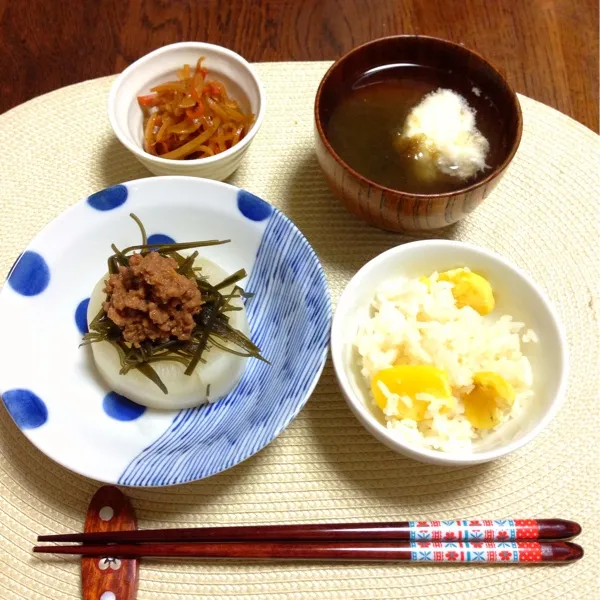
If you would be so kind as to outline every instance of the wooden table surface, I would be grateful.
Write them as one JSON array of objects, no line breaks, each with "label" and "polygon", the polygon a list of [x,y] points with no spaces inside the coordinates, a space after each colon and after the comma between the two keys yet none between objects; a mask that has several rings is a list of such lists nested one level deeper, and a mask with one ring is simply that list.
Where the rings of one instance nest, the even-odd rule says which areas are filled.
[{"label": "wooden table surface", "polygon": [[0,0],[0,113],[35,96],[69,84],[118,72],[144,54],[163,45],[184,40],[202,40],[230,47],[251,61],[332,60],[359,44],[381,36],[404,33],[414,33],[437,36],[460,42],[478,51],[506,73],[510,82],[517,91],[554,107],[598,132],[598,0],[188,0]]}]

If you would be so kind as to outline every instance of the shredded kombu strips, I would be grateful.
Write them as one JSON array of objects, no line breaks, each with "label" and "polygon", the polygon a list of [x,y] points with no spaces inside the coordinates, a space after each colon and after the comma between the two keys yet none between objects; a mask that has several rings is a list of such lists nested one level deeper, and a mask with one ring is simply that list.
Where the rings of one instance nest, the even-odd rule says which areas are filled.
[{"label": "shredded kombu strips", "polygon": [[[242,309],[232,305],[233,299],[252,297],[235,284],[247,276],[243,268],[213,286],[202,275],[201,268],[193,267],[198,251],[184,257],[180,251],[227,243],[231,240],[213,240],[184,243],[170,243],[148,244],[146,232],[142,223],[137,216],[130,214],[140,228],[143,243],[120,250],[113,244],[113,253],[108,259],[109,276],[119,274],[119,267],[129,267],[131,257],[136,254],[144,256],[153,251],[174,260],[177,265],[177,273],[194,282],[201,295],[202,303],[199,311],[194,316],[194,325],[188,339],[171,339],[154,341],[147,339],[133,345],[125,339],[123,329],[110,319],[104,307],[99,312],[89,325],[89,333],[84,335],[83,343],[109,342],[118,351],[121,366],[120,374],[125,374],[135,368],[153,382],[167,395],[168,390],[151,364],[164,360],[180,362],[185,368],[185,375],[191,375],[198,364],[206,362],[204,355],[214,347],[242,357],[251,357],[267,362],[262,356],[258,347],[245,335],[231,326],[227,312]],[[220,290],[234,286],[232,293],[224,295]]]}]

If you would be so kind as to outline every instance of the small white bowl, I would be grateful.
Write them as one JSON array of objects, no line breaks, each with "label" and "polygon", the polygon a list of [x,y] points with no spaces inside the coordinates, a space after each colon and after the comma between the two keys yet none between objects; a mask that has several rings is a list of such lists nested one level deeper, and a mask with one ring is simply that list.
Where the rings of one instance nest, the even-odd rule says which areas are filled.
[{"label": "small white bowl", "polygon": [[[182,42],[159,48],[133,63],[118,76],[111,89],[108,102],[108,112],[111,125],[117,137],[124,146],[130,150],[143,165],[156,175],[184,175],[223,180],[236,170],[251,142],[261,126],[264,117],[266,100],[263,88],[251,65],[237,53],[216,45],[200,42]],[[248,134],[235,146],[213,157],[191,160],[175,160],[156,157],[143,150],[143,114],[136,97],[149,93],[153,86],[177,78],[177,70],[188,64],[194,66],[200,56],[206,57],[203,63],[209,73],[209,78],[218,80],[225,84],[228,94],[240,103],[241,107],[252,112],[257,117]]]},{"label": "small white bowl", "polygon": [[[541,289],[521,270],[501,257],[485,249],[470,244],[444,240],[424,240],[398,246],[381,254],[362,267],[348,284],[338,303],[333,322],[331,339],[333,362],[338,381],[348,404],[358,419],[370,433],[390,448],[413,459],[432,464],[451,466],[473,465],[497,459],[521,447],[538,435],[556,414],[563,400],[567,381],[568,361],[566,337],[555,311]],[[522,350],[531,362],[534,381],[534,397],[519,416],[514,417],[474,448],[472,453],[463,454],[435,451],[407,443],[387,429],[382,418],[378,418],[369,407],[370,401],[369,392],[357,367],[358,355],[352,344],[357,330],[357,315],[365,310],[379,285],[389,279],[400,276],[413,278],[466,265],[489,280],[495,293],[496,307],[491,317],[509,314],[535,331],[539,338],[538,343],[522,345]]]}]

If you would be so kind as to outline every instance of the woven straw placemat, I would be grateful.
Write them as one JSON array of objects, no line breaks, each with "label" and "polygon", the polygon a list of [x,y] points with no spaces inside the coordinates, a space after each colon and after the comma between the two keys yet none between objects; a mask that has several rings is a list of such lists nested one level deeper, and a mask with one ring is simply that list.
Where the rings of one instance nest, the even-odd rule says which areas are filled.
[{"label": "woven straw placemat", "polygon": [[[572,599],[599,598],[600,525],[598,452],[600,271],[599,144],[597,135],[571,119],[523,96],[524,139],[512,166],[489,200],[466,220],[438,235],[490,247],[518,264],[541,284],[555,304],[568,332],[572,367],[567,400],[559,415],[538,439],[503,460],[477,467],[450,469],[423,465],[395,454],[368,435],[345,405],[329,364],[307,407],[278,439],[254,457],[224,473],[200,482],[168,489],[129,489],[142,528],[284,522],[315,522],[436,518],[561,516],[582,522],[585,559],[569,566],[504,567],[310,564],[143,561],[140,574],[139,600],[183,600],[216,598],[269,599],[425,598],[429,599],[554,598]],[[0,138],[6,140],[0,171],[0,271],[4,277],[19,252],[41,228],[79,198],[112,184],[151,175],[113,137],[106,114],[106,100],[112,77],[82,83],[39,97],[0,116]],[[328,63],[274,63],[256,65],[268,95],[267,117],[241,167],[230,180],[277,205],[297,224],[314,246],[327,272],[334,302],[353,273],[375,255],[410,238],[373,229],[347,213],[326,187],[312,148],[314,93]],[[78,560],[32,557],[31,548],[38,533],[80,531],[89,499],[99,484],[59,467],[30,444],[1,407],[0,411],[0,598],[55,599],[80,598]]]}]

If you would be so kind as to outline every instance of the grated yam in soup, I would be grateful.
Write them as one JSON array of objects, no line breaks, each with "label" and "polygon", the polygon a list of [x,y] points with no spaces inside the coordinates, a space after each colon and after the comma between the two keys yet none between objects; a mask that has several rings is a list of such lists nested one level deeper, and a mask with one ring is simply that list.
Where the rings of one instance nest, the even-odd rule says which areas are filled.
[{"label": "grated yam in soup", "polygon": [[471,452],[473,443],[484,438],[514,416],[532,397],[532,372],[529,360],[522,352],[522,343],[537,343],[537,335],[523,323],[514,321],[510,315],[493,316],[494,300],[491,287],[485,279],[465,268],[415,279],[397,278],[384,283],[376,292],[368,313],[360,320],[355,342],[361,375],[369,387],[374,412],[385,419],[388,429],[408,443],[446,452]]}]

